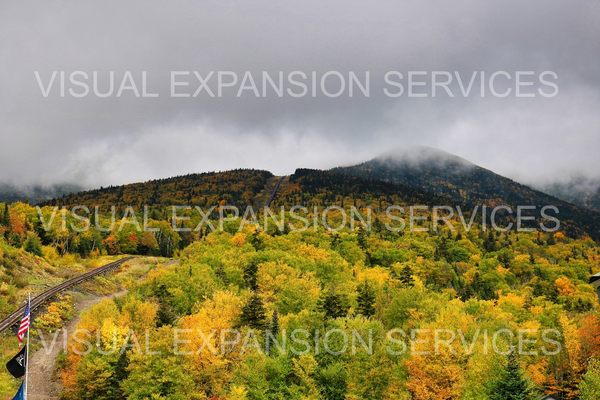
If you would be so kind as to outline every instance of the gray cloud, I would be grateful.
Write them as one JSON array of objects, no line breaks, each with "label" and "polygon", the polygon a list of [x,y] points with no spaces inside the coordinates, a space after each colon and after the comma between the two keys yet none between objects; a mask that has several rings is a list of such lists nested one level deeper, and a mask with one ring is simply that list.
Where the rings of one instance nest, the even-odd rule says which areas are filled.
[{"label": "gray cloud", "polygon": [[[85,2],[4,2],[0,7],[0,65],[2,69],[0,100],[0,181],[31,183],[77,182],[87,185],[105,185],[199,171],[247,167],[265,168],[277,173],[288,173],[297,167],[327,167],[361,161],[397,146],[421,144],[439,147],[498,172],[526,182],[542,183],[581,174],[598,177],[600,138],[600,7],[598,1],[510,1],[487,5],[475,0],[451,2],[383,1],[373,5],[358,1],[304,2],[181,1]],[[33,74],[36,70],[46,76],[57,70],[149,71],[158,91],[167,92],[169,70],[292,71],[370,71],[374,78],[389,70],[449,70],[469,74],[473,71],[553,70],[559,75],[560,94],[555,98],[460,98],[392,99],[382,96],[346,98],[220,98],[177,99],[93,98],[79,99],[42,96]]]}]

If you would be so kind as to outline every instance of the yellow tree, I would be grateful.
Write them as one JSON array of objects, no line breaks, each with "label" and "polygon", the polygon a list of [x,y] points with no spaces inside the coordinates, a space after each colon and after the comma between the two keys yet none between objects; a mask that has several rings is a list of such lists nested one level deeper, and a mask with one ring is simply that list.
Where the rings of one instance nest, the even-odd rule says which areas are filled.
[{"label": "yellow tree", "polygon": [[231,364],[239,362],[241,356],[239,348],[242,342],[239,332],[233,329],[239,316],[239,312],[243,304],[243,299],[230,292],[222,291],[214,293],[211,299],[205,301],[197,313],[183,318],[179,324],[178,343],[178,350],[188,358],[192,365],[192,373],[195,379],[199,384],[199,388],[207,397],[224,394],[231,377]]}]

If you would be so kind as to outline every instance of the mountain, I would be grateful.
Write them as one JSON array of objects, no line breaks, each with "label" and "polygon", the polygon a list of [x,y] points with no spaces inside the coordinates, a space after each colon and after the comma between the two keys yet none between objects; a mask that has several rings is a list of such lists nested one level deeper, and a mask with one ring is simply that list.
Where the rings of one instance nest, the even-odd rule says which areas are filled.
[{"label": "mountain", "polygon": [[540,189],[545,192],[549,193],[561,199],[577,205],[583,207],[599,212],[600,212],[600,179],[593,179],[582,176],[578,176],[566,181],[562,181],[544,185]]},{"label": "mountain", "polygon": [[456,205],[464,204],[471,207],[481,203],[491,207],[502,204],[514,207],[518,205],[534,205],[538,207],[553,205],[560,209],[559,218],[566,228],[589,233],[594,238],[600,238],[600,213],[580,207],[524,185],[485,169],[457,156],[430,147],[416,147],[389,152],[364,163],[352,166],[335,168],[329,171],[346,176],[358,177],[372,181],[378,181],[404,185],[436,195],[448,197]]},{"label": "mountain", "polygon": [[393,183],[376,180],[369,180],[359,176],[348,176],[332,171],[300,168],[296,170],[291,176],[283,178],[275,200],[274,205],[279,206],[301,205],[306,207],[335,205],[342,207],[348,205],[361,206],[383,209],[383,205],[400,204],[426,204],[430,205],[446,203],[450,200],[447,196],[433,194],[418,188],[398,183]]},{"label": "mountain", "polygon": [[487,170],[457,156],[436,149],[425,147],[418,147],[407,150],[403,149],[384,154],[371,160],[354,166],[334,168],[330,171],[349,176],[355,176],[374,181],[380,181],[405,185],[423,190],[430,193],[448,196],[456,203],[479,204],[484,203],[489,205],[511,203],[529,204],[543,194],[518,183]]},{"label": "mountain", "polygon": [[4,183],[0,183],[0,202],[8,202],[23,201],[35,204],[71,193],[76,193],[81,191],[85,188],[75,184],[60,184],[47,186],[37,185],[33,185],[17,186],[13,184]]},{"label": "mountain", "polygon": [[268,171],[248,169],[238,169],[229,171],[192,174],[118,186],[114,186],[66,195],[48,201],[43,204],[70,207],[78,205],[84,205],[90,208],[97,206],[102,210],[108,210],[113,205],[119,208],[128,206],[139,207],[146,205],[185,205],[212,206],[224,202],[229,205],[244,206],[268,195],[261,191],[267,191],[274,183],[274,176]]},{"label": "mountain", "polygon": [[507,205],[514,207],[521,205],[542,207],[550,204],[558,207],[561,225],[571,236],[586,233],[600,241],[600,214],[596,212],[569,203],[511,180],[454,155],[430,148],[421,147],[391,152],[358,165],[334,168],[330,170],[298,169],[291,176],[277,177],[268,171],[247,169],[189,175],[105,188],[67,195],[48,201],[43,204],[62,206],[85,205],[89,207],[99,206],[103,210],[107,210],[113,205],[122,208],[126,206],[141,207],[145,205],[191,205],[205,207],[226,204],[243,208],[249,205],[257,207],[270,203],[273,207],[300,205],[307,207],[336,205],[341,207],[350,205],[383,209],[386,205],[407,204],[460,206],[464,210],[472,209],[477,205]]}]

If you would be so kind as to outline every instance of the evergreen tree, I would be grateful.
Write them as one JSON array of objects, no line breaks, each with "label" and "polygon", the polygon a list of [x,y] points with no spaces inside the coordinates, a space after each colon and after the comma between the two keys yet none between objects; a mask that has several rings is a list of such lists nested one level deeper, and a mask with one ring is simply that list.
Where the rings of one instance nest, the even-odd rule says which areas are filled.
[{"label": "evergreen tree", "polygon": [[244,280],[246,284],[251,290],[256,291],[258,288],[257,277],[258,267],[258,263],[253,260],[251,260],[244,268],[243,274]]},{"label": "evergreen tree", "polygon": [[380,220],[378,219],[380,218],[375,217],[374,219],[373,226],[373,230],[377,235],[381,236],[381,234],[384,230],[384,226]]},{"label": "evergreen tree", "polygon": [[48,237],[47,232],[44,228],[43,224],[40,218],[36,218],[33,223],[34,227],[34,230],[37,234],[41,241],[43,245],[49,245],[51,242]]},{"label": "evergreen tree", "polygon": [[8,203],[4,203],[4,211],[2,216],[2,220],[0,222],[1,225],[4,226],[4,235],[8,240],[10,229],[10,217]]},{"label": "evergreen tree", "polygon": [[475,272],[473,280],[471,284],[471,291],[478,296],[479,299],[484,300],[488,300],[497,299],[498,297],[495,286],[488,280],[484,279],[478,271]]},{"label": "evergreen tree", "polygon": [[271,321],[270,329],[273,334],[273,335],[277,335],[279,332],[279,319],[277,310],[274,310]]},{"label": "evergreen tree", "polygon": [[496,243],[493,231],[490,230],[484,240],[484,242],[483,246],[485,251],[488,252],[492,252],[496,250]]},{"label": "evergreen tree", "polygon": [[274,310],[272,316],[271,321],[267,328],[265,336],[265,346],[266,354],[269,355],[271,354],[271,342],[277,340],[275,339],[279,332],[279,319],[277,310]]},{"label": "evergreen tree", "polygon": [[367,239],[368,234],[362,225],[358,228],[357,239],[358,243],[360,247],[364,250],[367,250],[368,246]]},{"label": "evergreen tree", "polygon": [[219,261],[214,268],[216,278],[217,277],[226,287],[229,283],[229,280],[225,272],[224,268],[223,263]]},{"label": "evergreen tree", "polygon": [[250,326],[251,328],[263,330],[266,326],[266,315],[264,306],[262,300],[259,295],[255,291],[251,296],[246,304],[242,307],[240,319],[241,324],[244,325]]},{"label": "evergreen tree", "polygon": [[442,235],[438,241],[437,241],[435,250],[434,254],[434,258],[435,260],[446,259],[448,255],[448,241],[447,237],[443,236]]},{"label": "evergreen tree", "polygon": [[10,225],[10,217],[8,203],[4,203],[4,210],[2,216],[1,224],[6,227],[9,227]]},{"label": "evergreen tree", "polygon": [[319,307],[325,314],[325,318],[332,318],[330,319],[338,318],[346,316],[349,308],[349,305],[346,296],[340,294],[334,293],[330,293],[322,297],[319,301]]},{"label": "evergreen tree", "polygon": [[365,281],[359,285],[357,289],[358,293],[357,300],[358,305],[357,308],[358,313],[368,318],[375,314],[374,302],[375,304],[375,295],[374,291],[367,281]]},{"label": "evergreen tree", "polygon": [[250,235],[249,243],[253,246],[256,251],[259,251],[264,249],[264,242],[261,236],[260,237],[260,233],[258,230],[256,231]]},{"label": "evergreen tree", "polygon": [[155,288],[154,289],[154,295],[158,299],[159,303],[158,313],[157,311],[158,326],[172,325],[177,317],[172,305],[173,301],[173,295],[169,292],[166,284],[162,283]]},{"label": "evergreen tree", "polygon": [[26,251],[32,254],[39,256],[43,256],[42,247],[41,241],[37,235],[33,233],[30,233],[27,238],[24,244],[24,247]]},{"label": "evergreen tree", "polygon": [[520,368],[517,357],[513,350],[508,356],[506,365],[503,371],[501,371],[500,376],[490,389],[490,400],[529,400],[533,398],[532,388]]},{"label": "evergreen tree", "polygon": [[331,248],[336,250],[341,243],[341,239],[339,234],[338,233],[334,233],[331,240]]},{"label": "evergreen tree", "polygon": [[498,255],[498,260],[505,268],[509,268],[511,264],[511,251],[507,250],[504,251]]},{"label": "evergreen tree", "polygon": [[399,278],[403,286],[408,287],[413,287],[414,285],[413,271],[411,267],[409,265],[405,265],[401,270]]}]

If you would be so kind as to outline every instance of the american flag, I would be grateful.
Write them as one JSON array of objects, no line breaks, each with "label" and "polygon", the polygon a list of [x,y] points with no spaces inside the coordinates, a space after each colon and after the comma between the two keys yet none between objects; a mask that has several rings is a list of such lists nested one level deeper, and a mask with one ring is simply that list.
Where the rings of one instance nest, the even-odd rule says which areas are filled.
[{"label": "american flag", "polygon": [[21,346],[24,340],[25,335],[27,332],[29,328],[30,324],[30,308],[28,303],[27,305],[17,333],[17,337],[19,342],[19,346]]}]

